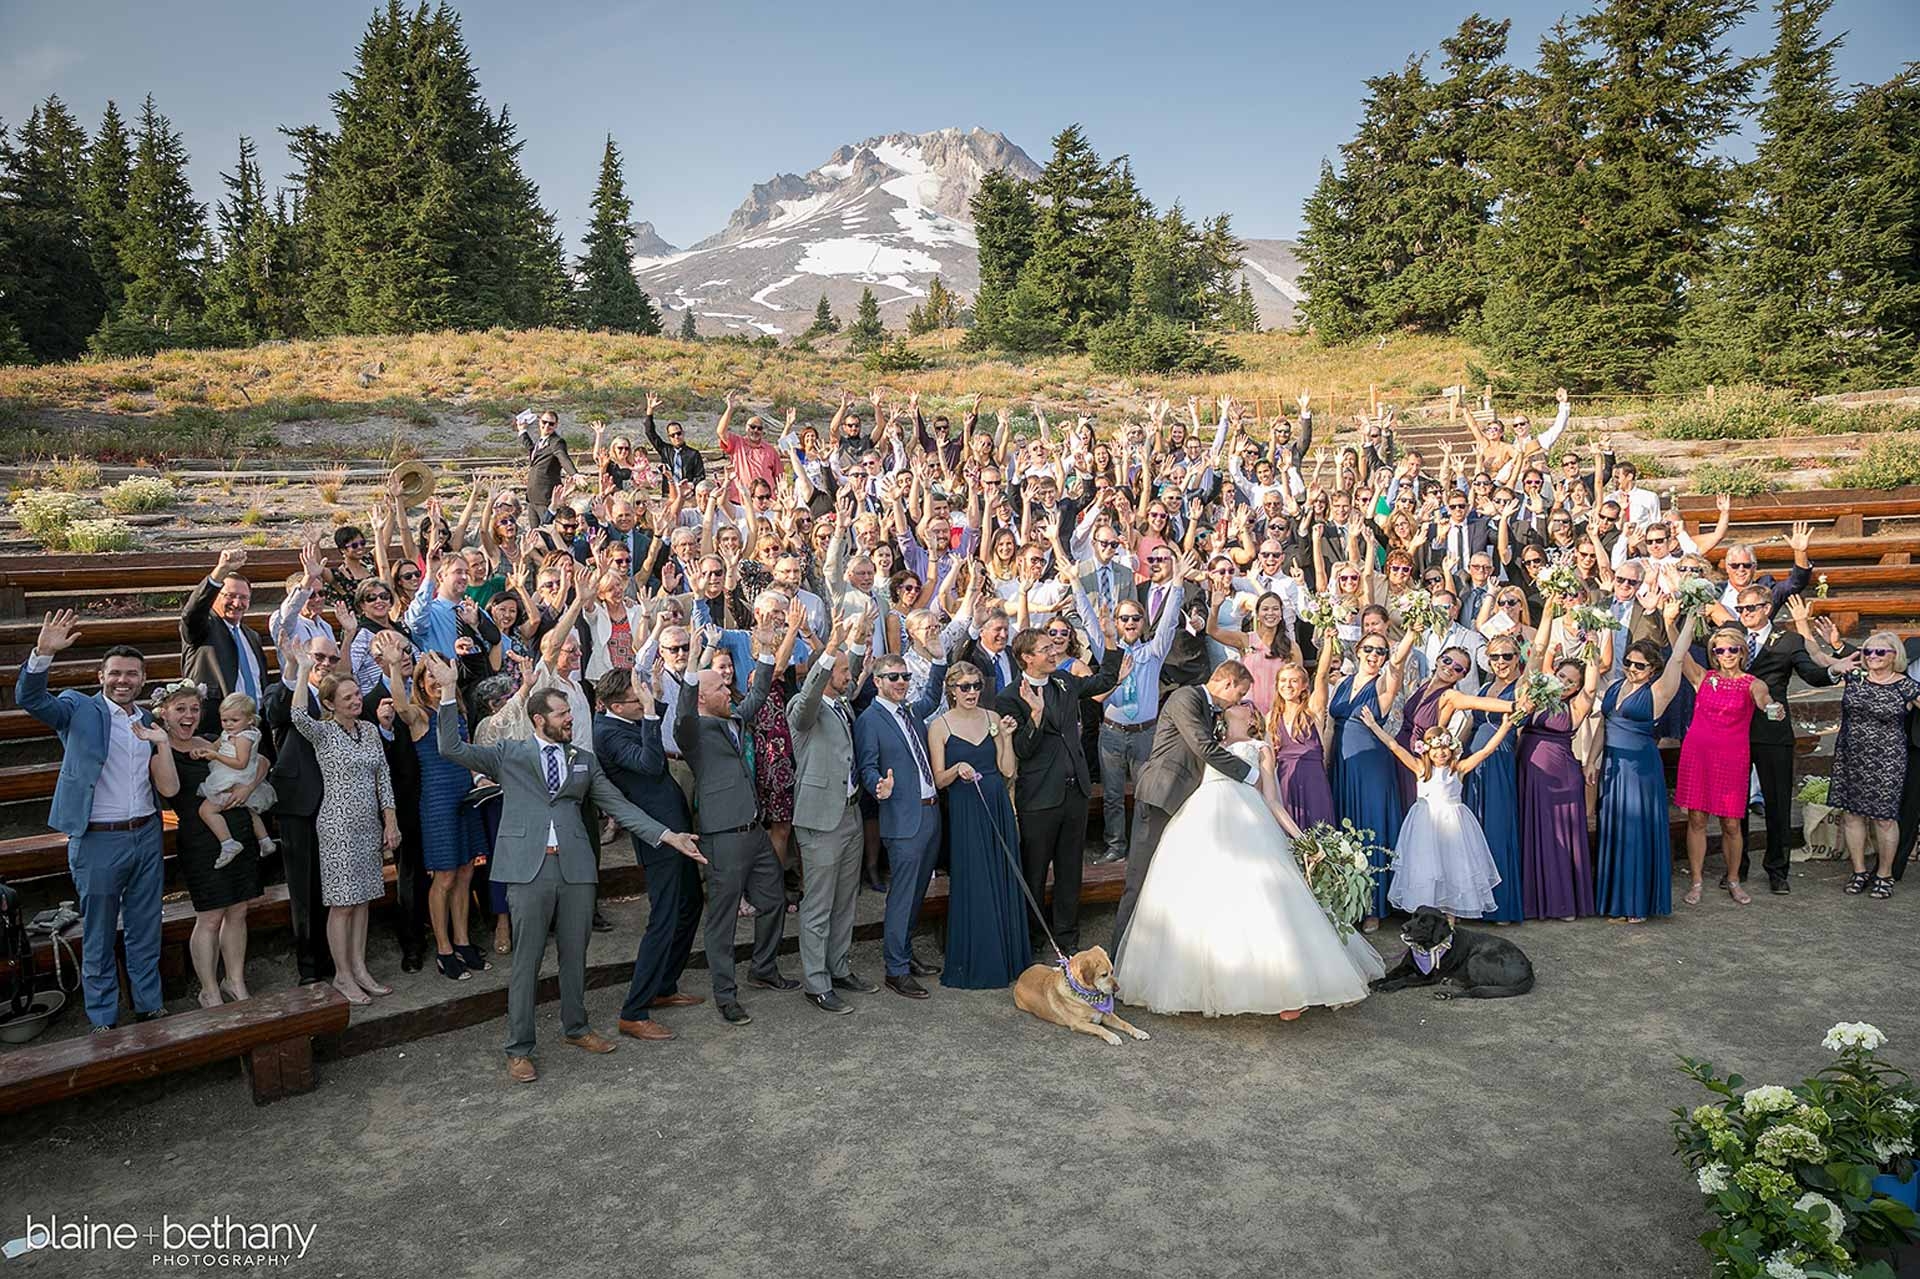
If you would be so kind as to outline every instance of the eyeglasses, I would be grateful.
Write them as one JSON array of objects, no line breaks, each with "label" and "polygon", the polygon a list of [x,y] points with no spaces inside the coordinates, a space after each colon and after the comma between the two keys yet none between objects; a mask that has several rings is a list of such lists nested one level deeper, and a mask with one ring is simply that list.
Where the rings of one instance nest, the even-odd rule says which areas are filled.
[{"label": "eyeglasses", "polygon": [[1865,656],[1876,657],[1893,656],[1895,649],[1882,647],[1864,647],[1860,650]]},{"label": "eyeglasses", "polygon": [[689,651],[690,644],[680,644],[676,645],[663,643],[660,646],[662,653],[673,653]]},{"label": "eyeglasses", "polygon": [[1716,645],[1711,648],[1712,655],[1725,655],[1742,654],[1746,651],[1743,646],[1725,645]]},{"label": "eyeglasses", "polygon": [[899,672],[888,672],[875,674],[875,679],[891,682],[902,682],[910,680],[910,673],[903,671]]}]

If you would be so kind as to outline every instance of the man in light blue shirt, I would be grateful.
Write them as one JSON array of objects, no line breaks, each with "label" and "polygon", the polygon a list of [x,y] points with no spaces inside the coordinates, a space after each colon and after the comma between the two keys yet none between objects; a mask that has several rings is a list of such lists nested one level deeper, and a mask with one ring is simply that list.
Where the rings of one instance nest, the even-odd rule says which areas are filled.
[{"label": "man in light blue shirt", "polygon": [[[1126,599],[1106,614],[1112,625],[1111,637],[1083,586],[1075,585],[1075,603],[1081,617],[1088,620],[1087,633],[1094,660],[1104,661],[1110,638],[1127,656],[1126,668],[1106,700],[1098,740],[1103,797],[1104,851],[1096,862],[1104,864],[1126,859],[1131,844],[1125,814],[1125,789],[1150,755],[1159,710],[1161,669],[1180,629],[1173,625],[1161,625],[1150,638],[1146,637],[1146,605],[1137,599]],[[1169,590],[1168,612],[1177,618],[1185,588],[1176,582]]]},{"label": "man in light blue shirt", "polygon": [[419,650],[439,653],[453,663],[460,658],[456,648],[461,620],[460,610],[469,584],[469,572],[464,558],[458,554],[442,558],[437,552],[430,555],[420,587],[404,614],[402,624]]}]

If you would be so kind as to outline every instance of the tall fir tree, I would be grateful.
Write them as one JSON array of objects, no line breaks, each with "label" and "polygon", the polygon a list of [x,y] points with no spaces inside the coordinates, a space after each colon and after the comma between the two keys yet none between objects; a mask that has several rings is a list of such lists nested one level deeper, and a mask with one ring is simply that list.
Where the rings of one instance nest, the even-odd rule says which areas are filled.
[{"label": "tall fir tree", "polygon": [[985,174],[970,205],[975,227],[980,286],[975,298],[974,325],[968,340],[977,347],[1002,343],[1000,323],[1022,268],[1032,255],[1038,210],[1030,184],[1001,170]]},{"label": "tall fir tree", "polygon": [[57,96],[33,108],[0,172],[0,216],[9,222],[6,261],[0,264],[0,314],[5,314],[28,349],[40,360],[68,359],[79,353],[104,313],[104,298],[87,244],[82,200],[87,144],[86,132]]},{"label": "tall fir tree", "polygon": [[833,312],[827,295],[823,292],[818,299],[812,323],[803,336],[809,338],[839,332],[840,322]]},{"label": "tall fir tree", "polygon": [[695,312],[689,306],[683,313],[682,321],[678,331],[679,340],[690,342],[699,341]]},{"label": "tall fir tree", "polygon": [[221,175],[227,194],[215,207],[215,253],[206,278],[206,327],[221,341],[242,345],[293,335],[293,299],[286,293],[290,282],[282,275],[288,259],[284,241],[290,233],[268,200],[253,140],[242,136],[235,171]]},{"label": "tall fir tree", "polygon": [[209,339],[203,325],[206,210],[195,198],[187,173],[188,156],[180,137],[149,95],[143,104],[128,189],[128,206],[119,260],[125,277],[124,301],[95,334],[89,345],[101,354],[145,353],[170,345],[200,345]]},{"label": "tall fir tree", "polygon": [[879,346],[885,339],[885,330],[879,315],[878,303],[870,288],[864,288],[858,302],[855,321],[847,328],[850,349],[855,353],[863,353]]},{"label": "tall fir tree", "polygon": [[1729,198],[1728,164],[1715,153],[1752,78],[1752,62],[1736,58],[1725,42],[1752,0],[1608,0],[1571,29],[1562,24],[1542,41],[1539,69],[1522,78],[1516,127],[1507,130],[1496,172],[1503,196],[1487,249],[1492,281],[1477,334],[1493,356],[1525,386],[1636,388],[1647,385],[1657,360],[1674,343],[1691,281],[1700,278]]},{"label": "tall fir tree", "polygon": [[115,102],[109,100],[89,146],[81,196],[86,238],[95,276],[102,288],[103,314],[117,309],[125,299],[125,280],[119,256],[124,229],[133,158],[132,141]]},{"label": "tall fir tree", "polygon": [[661,320],[648,295],[640,288],[632,269],[631,238],[632,206],[625,189],[621,154],[610,134],[605,141],[598,180],[591,202],[592,214],[584,242],[585,252],[579,263],[581,321],[590,328],[655,335],[661,332]]}]

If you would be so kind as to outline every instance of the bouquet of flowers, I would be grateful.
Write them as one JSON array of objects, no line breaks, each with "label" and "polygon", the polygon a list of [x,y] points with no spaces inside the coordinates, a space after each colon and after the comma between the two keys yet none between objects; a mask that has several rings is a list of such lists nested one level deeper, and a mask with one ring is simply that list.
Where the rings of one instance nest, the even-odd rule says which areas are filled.
[{"label": "bouquet of flowers", "polygon": [[1839,1279],[1891,1279],[1893,1271],[1880,1261],[1861,1262],[1860,1248],[1894,1248],[1910,1240],[1920,1224],[1911,1206],[1892,1197],[1913,1177],[1916,1128],[1920,1123],[1920,1098],[1906,1073],[1875,1060],[1874,1051],[1886,1042],[1885,1034],[1867,1023],[1841,1023],[1828,1030],[1822,1045],[1840,1060],[1794,1087],[1764,1085],[1749,1088],[1737,1073],[1721,1078],[1710,1063],[1683,1057],[1682,1071],[1722,1100],[1672,1112],[1676,1151],[1687,1163],[1719,1224],[1699,1238],[1714,1261],[1713,1274],[1741,1279]]},{"label": "bouquet of flowers", "polygon": [[1309,594],[1299,612],[1299,616],[1315,630],[1329,630],[1350,620],[1354,611],[1351,607],[1339,602],[1330,594]]},{"label": "bouquet of flowers", "polygon": [[1619,630],[1620,624],[1609,610],[1581,603],[1568,614],[1568,623],[1585,637],[1585,656],[1587,660],[1594,660],[1598,653],[1597,637],[1601,631]]},{"label": "bouquet of flowers", "polygon": [[1405,629],[1423,634],[1436,634],[1445,630],[1451,621],[1446,612],[1435,604],[1430,593],[1423,588],[1415,587],[1397,596],[1392,602],[1392,606],[1398,613]]},{"label": "bouquet of flowers", "polygon": [[1707,610],[1719,602],[1721,590],[1713,581],[1702,575],[1682,577],[1676,593],[1683,614],[1691,612],[1696,614],[1695,637],[1704,638],[1711,624],[1704,615]]},{"label": "bouquet of flowers", "polygon": [[1371,911],[1376,881],[1393,860],[1393,854],[1376,845],[1374,831],[1356,828],[1351,821],[1343,818],[1338,826],[1322,822],[1309,827],[1293,843],[1293,853],[1315,897],[1343,940],[1355,931],[1355,924]]},{"label": "bouquet of flowers", "polygon": [[1814,595],[1823,599],[1829,596],[1830,588],[1827,574],[1821,572],[1818,576]]},{"label": "bouquet of flowers", "polygon": [[1570,563],[1562,562],[1549,566],[1535,582],[1542,595],[1569,601],[1584,601],[1588,594],[1587,586]]},{"label": "bouquet of flowers", "polygon": [[1532,713],[1544,716],[1550,715],[1564,708],[1565,696],[1559,677],[1547,672],[1533,672],[1523,678],[1515,699],[1530,704]]}]

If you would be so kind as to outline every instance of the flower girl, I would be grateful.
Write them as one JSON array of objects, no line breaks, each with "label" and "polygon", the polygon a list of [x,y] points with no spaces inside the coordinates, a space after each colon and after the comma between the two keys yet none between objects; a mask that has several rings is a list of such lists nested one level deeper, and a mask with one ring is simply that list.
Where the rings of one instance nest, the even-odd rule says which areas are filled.
[{"label": "flower girl", "polygon": [[1369,711],[1362,711],[1361,720],[1417,778],[1416,801],[1407,813],[1394,845],[1397,856],[1388,899],[1391,906],[1410,913],[1425,905],[1445,911],[1450,921],[1456,917],[1476,919],[1495,909],[1493,889],[1501,880],[1481,826],[1462,798],[1462,779],[1496,750],[1513,725],[1512,716],[1504,717],[1495,735],[1478,752],[1461,759],[1459,741],[1443,725],[1428,729],[1411,753],[1389,735]]},{"label": "flower girl", "polygon": [[235,790],[254,785],[243,806],[256,837],[259,855],[264,857],[276,851],[276,843],[269,837],[261,816],[277,802],[273,786],[261,776],[266,760],[260,751],[261,733],[257,725],[255,703],[247,694],[237,692],[227,695],[218,705],[222,733],[211,745],[199,739],[191,752],[194,758],[208,760],[211,766],[199,792],[204,799],[199,809],[200,820],[220,839],[220,849],[213,868],[225,868],[244,848],[232,835],[225,807]]}]

